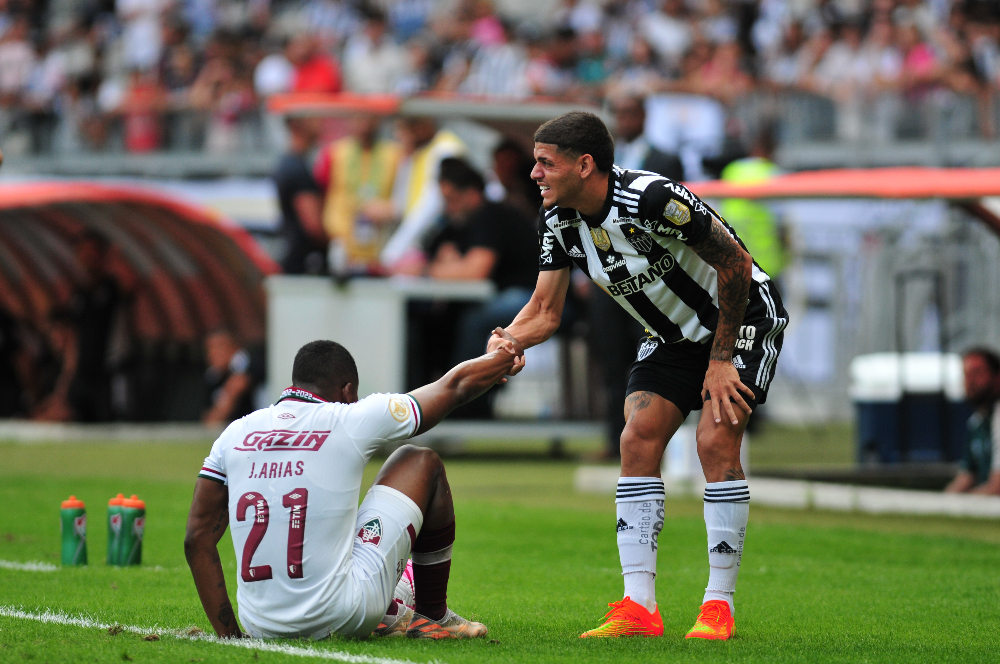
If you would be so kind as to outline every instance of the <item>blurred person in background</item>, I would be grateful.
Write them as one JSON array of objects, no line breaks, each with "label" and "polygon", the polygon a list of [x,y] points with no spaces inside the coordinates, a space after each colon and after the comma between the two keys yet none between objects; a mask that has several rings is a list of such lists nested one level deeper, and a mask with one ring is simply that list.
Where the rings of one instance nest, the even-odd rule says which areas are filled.
[{"label": "blurred person in background", "polygon": [[440,129],[431,117],[404,117],[397,124],[400,143],[404,149],[393,187],[392,199],[399,225],[381,252],[380,260],[384,267],[393,272],[412,272],[415,264],[417,271],[423,262],[420,246],[443,211],[443,202],[438,184],[438,171],[442,158],[464,155],[466,147],[459,137],[447,129]]},{"label": "blurred person in background", "polygon": [[364,19],[363,29],[355,33],[348,39],[344,49],[343,60],[345,87],[352,92],[365,93],[389,93],[395,91],[398,78],[405,72],[407,55],[405,50],[398,46],[387,30],[387,20],[384,10],[373,4],[364,4],[360,10]]},{"label": "blurred person in background", "polygon": [[230,331],[223,329],[215,329],[205,337],[205,355],[207,367],[204,376],[205,385],[208,398],[208,407],[202,418],[202,422],[209,425],[222,425],[227,424],[255,410],[255,388],[263,379],[263,368],[257,358],[248,350],[242,347]]},{"label": "blurred person in background", "polygon": [[[497,292],[489,301],[475,305],[436,303],[410,308],[411,318],[418,328],[411,335],[411,349],[421,348],[423,356],[421,363],[411,363],[412,380],[440,375],[452,365],[484,353],[484,341],[495,328],[510,320],[529,300],[537,275],[537,233],[532,222],[512,207],[487,200],[485,196],[485,182],[481,174],[465,161],[457,158],[447,158],[441,161],[439,182],[444,203],[444,224],[427,244],[428,262],[422,273],[431,278],[453,280],[492,280]],[[460,409],[455,417],[480,419],[489,417],[491,411],[489,397],[482,397]]]},{"label": "blurred person in background", "polygon": [[494,148],[492,169],[497,181],[487,185],[487,199],[504,203],[518,210],[521,214],[535,222],[542,200],[537,184],[529,176],[535,162],[530,154],[512,139],[504,139]]},{"label": "blurred person in background", "polygon": [[945,488],[945,492],[1000,495],[1000,356],[988,348],[972,348],[963,355],[963,364],[966,399],[975,410],[967,423],[968,435],[957,475]]},{"label": "blurred person in background", "polygon": [[615,163],[626,169],[649,171],[677,181],[682,181],[684,177],[683,166],[678,156],[660,151],[651,145],[645,135],[646,114],[644,97],[635,94],[620,96],[611,103],[615,121]]},{"label": "blurred person in background", "polygon": [[286,57],[295,69],[292,84],[291,92],[314,92],[333,93],[342,91],[343,83],[340,67],[334,58],[323,52],[318,37],[311,33],[300,33],[293,37],[286,48]]},{"label": "blurred person in background", "polygon": [[159,63],[163,44],[162,35],[162,17],[171,5],[171,0],[115,0],[115,11],[123,26],[122,37],[123,56],[126,67],[143,71],[155,69]]},{"label": "blurred person in background", "polygon": [[30,24],[26,15],[19,15],[14,17],[10,24],[0,38],[0,104],[4,107],[16,107],[20,105],[36,63],[35,51],[29,39]]},{"label": "blurred person in background", "polygon": [[103,235],[88,231],[78,239],[74,247],[77,260],[81,268],[81,280],[70,301],[70,313],[76,331],[75,348],[76,359],[70,359],[73,353],[64,354],[64,361],[70,376],[67,398],[76,420],[84,422],[107,422],[113,419],[111,386],[113,373],[109,361],[112,350],[111,346],[115,323],[125,304],[126,294],[112,271],[116,263],[111,247]]},{"label": "blurred person in background", "polygon": [[319,123],[313,118],[287,117],[286,123],[289,134],[289,151],[280,161],[272,176],[277,192],[281,215],[281,234],[286,243],[285,255],[281,261],[282,268],[286,274],[326,274],[327,237],[323,227],[323,201],[322,190],[314,178],[308,161],[319,134]]},{"label": "blurred person in background", "polygon": [[163,137],[163,113],[168,107],[168,98],[166,92],[160,84],[155,69],[146,70],[134,69],[130,75],[129,83],[124,92],[118,111],[123,121],[125,149],[134,153],[144,153],[153,151],[162,147]]},{"label": "blurred person in background", "polygon": [[693,41],[692,28],[683,0],[663,0],[658,11],[653,12],[643,18],[640,29],[644,38],[669,67],[679,68],[682,57],[688,50]]},{"label": "blurred person in background", "polygon": [[352,273],[378,273],[380,269],[378,260],[379,254],[388,239],[392,223],[396,217],[391,195],[402,155],[402,147],[394,141],[378,137],[382,117],[375,114],[351,119],[351,134],[333,142],[321,151],[313,170],[316,182],[325,190],[322,214],[323,227],[327,236],[342,246],[346,256],[348,271]]}]

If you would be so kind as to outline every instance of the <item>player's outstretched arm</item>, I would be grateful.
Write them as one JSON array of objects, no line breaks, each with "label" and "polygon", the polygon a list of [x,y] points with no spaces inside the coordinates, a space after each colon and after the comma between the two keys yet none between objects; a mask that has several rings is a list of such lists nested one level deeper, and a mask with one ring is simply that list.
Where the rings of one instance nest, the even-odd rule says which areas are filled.
[{"label": "player's outstretched arm", "polygon": [[515,348],[513,344],[504,341],[499,348],[485,355],[459,364],[437,381],[414,390],[409,394],[419,403],[422,416],[421,424],[415,435],[425,432],[435,426],[451,411],[481,395],[494,385],[505,380],[504,377],[523,364],[523,352]]},{"label": "player's outstretched arm", "polygon": [[748,413],[750,409],[739,392],[745,392],[752,396],[752,391],[741,383],[737,372],[731,363],[738,334],[745,313],[752,276],[752,258],[726,230],[717,219],[712,219],[712,225],[706,238],[691,247],[694,251],[717,271],[718,285],[719,317],[710,354],[710,363],[703,388],[711,394],[713,415],[716,422],[721,422],[721,411],[724,410],[733,424],[738,423],[730,398]]},{"label": "player's outstretched arm", "polygon": [[536,287],[530,299],[507,328],[494,333],[488,343],[488,352],[500,347],[503,339],[519,344],[522,349],[537,345],[551,337],[559,327],[570,280],[570,268],[539,272]]},{"label": "player's outstretched arm", "polygon": [[184,545],[185,555],[193,576],[198,593],[207,616],[218,636],[239,638],[243,636],[236,619],[226,588],[225,578],[218,551],[218,543],[225,532],[229,522],[228,501],[228,489],[224,484],[198,477],[188,519]]}]

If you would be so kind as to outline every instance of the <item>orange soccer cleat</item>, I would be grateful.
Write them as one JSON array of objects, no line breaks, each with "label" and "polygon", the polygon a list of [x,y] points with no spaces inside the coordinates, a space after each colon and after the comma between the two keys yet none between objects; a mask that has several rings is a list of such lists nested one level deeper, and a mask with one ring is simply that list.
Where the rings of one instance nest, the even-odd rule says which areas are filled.
[{"label": "orange soccer cleat", "polygon": [[611,609],[605,616],[605,622],[600,626],[581,634],[581,638],[602,638],[636,636],[650,637],[663,635],[663,623],[657,607],[651,612],[646,610],[644,606],[633,601],[628,596],[619,601],[613,602],[608,605]]},{"label": "orange soccer cleat", "polygon": [[699,615],[693,628],[687,633],[685,638],[695,638],[715,640],[726,640],[732,637],[735,631],[735,624],[728,603],[722,600],[711,600],[701,605]]}]

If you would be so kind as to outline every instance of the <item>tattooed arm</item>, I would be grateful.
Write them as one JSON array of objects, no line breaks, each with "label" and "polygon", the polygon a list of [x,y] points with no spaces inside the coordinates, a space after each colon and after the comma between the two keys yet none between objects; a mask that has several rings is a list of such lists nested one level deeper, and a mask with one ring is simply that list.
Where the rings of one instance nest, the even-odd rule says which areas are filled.
[{"label": "tattooed arm", "polygon": [[719,316],[710,356],[710,363],[703,390],[711,394],[713,412],[716,422],[720,422],[720,408],[724,409],[734,425],[738,422],[730,398],[749,414],[750,410],[739,391],[747,392],[752,398],[752,391],[741,383],[736,370],[731,363],[739,329],[745,313],[752,274],[752,258],[727,231],[717,219],[712,219],[711,227],[706,237],[691,248],[717,271],[718,285]]},{"label": "tattooed arm", "polygon": [[228,504],[228,488],[220,483],[202,478],[198,478],[188,520],[184,545],[185,555],[193,576],[198,593],[207,616],[218,636],[239,638],[243,636],[229,599],[217,545],[227,528],[229,519]]}]

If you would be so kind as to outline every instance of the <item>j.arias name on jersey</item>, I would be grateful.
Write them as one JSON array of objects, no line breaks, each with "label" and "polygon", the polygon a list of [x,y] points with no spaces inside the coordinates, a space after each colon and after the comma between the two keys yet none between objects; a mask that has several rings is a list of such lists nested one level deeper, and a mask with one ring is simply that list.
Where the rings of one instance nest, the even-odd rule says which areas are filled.
[{"label": "j.arias name on jersey", "polygon": [[304,461],[295,461],[294,466],[292,461],[283,462],[279,461],[270,463],[266,462],[261,463],[253,462],[248,479],[272,479],[302,475],[304,471]]}]

